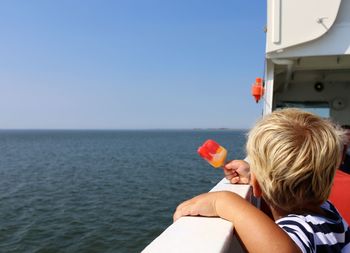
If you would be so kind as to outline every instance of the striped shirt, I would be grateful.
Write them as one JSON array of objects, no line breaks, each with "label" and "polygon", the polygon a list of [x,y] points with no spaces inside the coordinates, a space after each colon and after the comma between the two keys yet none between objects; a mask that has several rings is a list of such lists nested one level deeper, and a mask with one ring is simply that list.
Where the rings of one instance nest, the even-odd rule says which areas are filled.
[{"label": "striped shirt", "polygon": [[350,253],[350,231],[347,223],[342,218],[334,206],[327,200],[321,207],[327,215],[323,216],[311,214],[301,215],[291,214],[276,221],[276,222],[282,229],[288,233],[292,240],[296,243],[303,253],[318,252],[316,253],[325,252],[329,253],[333,252]]}]

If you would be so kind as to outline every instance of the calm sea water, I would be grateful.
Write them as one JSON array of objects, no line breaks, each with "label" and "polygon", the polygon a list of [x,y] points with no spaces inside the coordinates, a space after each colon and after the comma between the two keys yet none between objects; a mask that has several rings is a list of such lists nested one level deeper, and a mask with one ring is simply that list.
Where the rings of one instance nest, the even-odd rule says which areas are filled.
[{"label": "calm sea water", "polygon": [[180,202],[194,195],[210,190],[223,176],[221,170],[214,170],[196,154],[196,149],[208,138],[215,139],[229,150],[229,158],[244,158],[245,131],[208,131],[204,130],[192,131],[8,131],[2,130],[0,134],[0,252],[139,252],[168,226],[172,223],[172,213]]}]

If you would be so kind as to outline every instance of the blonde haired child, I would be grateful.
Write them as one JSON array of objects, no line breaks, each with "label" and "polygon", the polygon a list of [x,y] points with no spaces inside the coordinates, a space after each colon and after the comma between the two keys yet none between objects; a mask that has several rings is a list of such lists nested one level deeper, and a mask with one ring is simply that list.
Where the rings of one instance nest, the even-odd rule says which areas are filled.
[{"label": "blonde haired child", "polygon": [[202,194],[179,205],[174,215],[174,221],[182,216],[187,215],[218,216],[233,222],[236,232],[249,252],[350,252],[350,232],[348,226],[331,203],[327,201],[336,171],[340,163],[342,147],[342,133],[330,122],[310,113],[295,109],[284,109],[273,112],[261,119],[249,133],[247,144],[247,153],[250,165],[250,182],[255,196],[264,198],[270,207],[275,222],[259,210],[235,193],[227,192],[218,192]]}]

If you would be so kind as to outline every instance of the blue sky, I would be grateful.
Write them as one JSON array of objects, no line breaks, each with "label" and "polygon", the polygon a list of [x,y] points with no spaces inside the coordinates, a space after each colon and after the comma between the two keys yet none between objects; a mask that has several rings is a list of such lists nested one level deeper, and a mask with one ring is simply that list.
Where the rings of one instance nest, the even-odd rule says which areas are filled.
[{"label": "blue sky", "polygon": [[102,129],[213,128],[219,127],[240,128],[249,128],[261,114],[262,104],[256,104],[250,94],[251,85],[255,78],[263,73],[265,42],[264,28],[266,21],[266,1],[208,0],[108,0],[24,1],[0,1],[0,129]]}]

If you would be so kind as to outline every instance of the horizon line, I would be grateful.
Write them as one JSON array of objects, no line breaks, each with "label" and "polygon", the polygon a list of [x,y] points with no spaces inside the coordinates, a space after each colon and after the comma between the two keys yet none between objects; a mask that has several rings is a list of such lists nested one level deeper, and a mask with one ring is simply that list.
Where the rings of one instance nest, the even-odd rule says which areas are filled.
[{"label": "horizon line", "polygon": [[223,131],[228,130],[246,130],[250,128],[235,128],[217,127],[219,128],[213,127],[204,127],[202,128],[194,127],[192,128],[0,128],[0,131],[140,131],[151,130],[149,131],[156,130],[219,130]]}]

